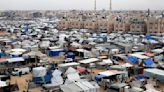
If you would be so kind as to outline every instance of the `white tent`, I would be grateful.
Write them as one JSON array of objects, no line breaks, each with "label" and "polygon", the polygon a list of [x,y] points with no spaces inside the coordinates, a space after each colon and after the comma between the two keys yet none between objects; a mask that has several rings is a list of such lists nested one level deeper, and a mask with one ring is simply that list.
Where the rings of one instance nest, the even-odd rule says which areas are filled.
[{"label": "white tent", "polygon": [[54,85],[59,85],[63,84],[63,80],[62,75],[61,77],[62,72],[58,70],[55,70],[52,74],[53,76],[51,80],[51,83]]},{"label": "white tent", "polygon": [[32,73],[33,77],[44,77],[46,75],[47,71],[45,67],[35,67],[37,68],[33,68],[33,72]]},{"label": "white tent", "polygon": [[7,86],[7,83],[3,81],[0,80],[0,88],[3,87]]},{"label": "white tent", "polygon": [[75,69],[71,67],[69,67],[66,71],[65,73],[66,75],[72,73],[77,73],[76,69]]},{"label": "white tent", "polygon": [[24,58],[20,57],[16,57],[18,58],[11,58],[6,60],[10,63],[17,62],[25,61],[24,60]]},{"label": "white tent", "polygon": [[111,59],[106,59],[102,61],[104,64],[112,64],[113,62],[112,63]]},{"label": "white tent", "polygon": [[87,59],[79,61],[80,63],[85,64],[93,63],[99,61],[99,59],[97,58],[89,58],[91,59]]},{"label": "white tent", "polygon": [[25,49],[17,48],[18,49],[13,49],[10,51],[15,52],[20,52],[24,53],[26,50]]},{"label": "white tent", "polygon": [[65,73],[66,74],[69,81],[81,80],[80,79],[80,77],[78,73],[74,68],[70,67],[69,67]]}]

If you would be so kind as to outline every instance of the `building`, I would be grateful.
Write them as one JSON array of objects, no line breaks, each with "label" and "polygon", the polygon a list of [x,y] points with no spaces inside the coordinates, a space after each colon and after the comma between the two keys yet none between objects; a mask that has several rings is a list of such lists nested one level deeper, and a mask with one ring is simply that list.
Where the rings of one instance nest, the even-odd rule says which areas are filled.
[{"label": "building", "polygon": [[151,17],[149,19],[148,17],[147,24],[147,32],[150,33],[160,33],[164,32],[163,27],[164,23],[163,22],[164,19],[163,18],[159,18]]},{"label": "building", "polygon": [[130,30],[130,23],[129,23],[125,21],[115,21],[114,24],[114,31],[118,32],[116,31],[125,32],[131,31]]},{"label": "building", "polygon": [[130,27],[130,32],[144,33],[146,33],[146,24],[144,20],[133,19],[131,22]]}]

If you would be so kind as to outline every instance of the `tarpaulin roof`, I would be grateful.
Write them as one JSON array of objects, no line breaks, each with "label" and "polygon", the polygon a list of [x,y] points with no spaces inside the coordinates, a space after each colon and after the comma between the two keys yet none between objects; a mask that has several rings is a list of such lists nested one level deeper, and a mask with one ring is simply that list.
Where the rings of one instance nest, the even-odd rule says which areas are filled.
[{"label": "tarpaulin roof", "polygon": [[150,57],[154,56],[154,54],[152,53],[145,53],[143,54]]},{"label": "tarpaulin roof", "polygon": [[132,56],[128,56],[128,60],[129,60],[133,63],[139,62],[138,61],[138,59],[136,57]]},{"label": "tarpaulin roof", "polygon": [[149,59],[145,59],[144,62],[145,65],[153,65],[154,63],[154,62],[150,57]]},{"label": "tarpaulin roof", "polygon": [[151,36],[149,35],[144,37],[146,38],[144,39],[148,40],[152,40],[155,39]]}]

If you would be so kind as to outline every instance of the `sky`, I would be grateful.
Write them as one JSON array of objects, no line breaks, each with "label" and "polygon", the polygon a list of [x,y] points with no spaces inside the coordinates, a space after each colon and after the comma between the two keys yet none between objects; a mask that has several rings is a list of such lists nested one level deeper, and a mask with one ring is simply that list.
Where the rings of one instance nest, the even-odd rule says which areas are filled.
[{"label": "sky", "polygon": [[[81,10],[93,10],[94,8],[94,0],[0,0],[0,10],[70,10],[74,9]],[[115,10],[147,10],[148,8],[152,10],[164,10],[164,0],[112,0],[112,9]],[[97,0],[97,8],[98,10],[105,9],[109,9],[109,0]]]}]

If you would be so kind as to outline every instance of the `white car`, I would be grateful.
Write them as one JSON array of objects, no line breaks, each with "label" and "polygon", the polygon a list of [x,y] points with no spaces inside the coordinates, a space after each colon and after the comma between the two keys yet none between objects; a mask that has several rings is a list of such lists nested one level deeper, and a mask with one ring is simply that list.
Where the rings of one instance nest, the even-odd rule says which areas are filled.
[{"label": "white car", "polygon": [[30,68],[28,67],[24,67],[26,68],[14,68],[14,71],[12,71],[12,75],[19,75],[20,71],[21,73],[22,74],[28,74],[30,72]]}]

